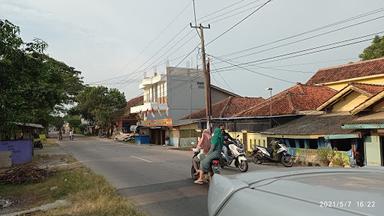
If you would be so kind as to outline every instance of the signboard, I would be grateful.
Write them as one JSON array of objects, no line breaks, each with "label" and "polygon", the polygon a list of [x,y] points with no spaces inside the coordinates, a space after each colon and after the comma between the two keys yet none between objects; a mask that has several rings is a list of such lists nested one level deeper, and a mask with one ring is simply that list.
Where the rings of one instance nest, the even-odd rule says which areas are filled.
[{"label": "signboard", "polygon": [[11,141],[0,141],[0,151],[12,152],[12,157],[11,155],[12,163],[13,164],[23,164],[32,161],[32,153],[33,149],[32,140],[13,140]]},{"label": "signboard", "polygon": [[142,126],[151,127],[162,126],[171,127],[172,125],[172,119],[170,118],[168,118],[166,119],[147,120],[143,121],[141,123]]}]

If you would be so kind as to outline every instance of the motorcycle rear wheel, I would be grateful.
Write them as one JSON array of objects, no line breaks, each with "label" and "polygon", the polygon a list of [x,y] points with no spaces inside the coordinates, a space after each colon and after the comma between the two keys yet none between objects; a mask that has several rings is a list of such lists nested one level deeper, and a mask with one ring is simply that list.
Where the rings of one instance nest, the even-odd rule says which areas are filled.
[{"label": "motorcycle rear wheel", "polygon": [[292,167],[293,165],[293,160],[291,156],[289,155],[283,155],[281,158],[281,163],[286,167]]},{"label": "motorcycle rear wheel", "polygon": [[248,161],[241,161],[238,167],[241,172],[247,172],[248,168]]},{"label": "motorcycle rear wheel", "polygon": [[253,155],[252,159],[255,164],[262,164],[263,162],[263,158],[262,160],[263,156],[262,153],[258,152],[254,155]]}]

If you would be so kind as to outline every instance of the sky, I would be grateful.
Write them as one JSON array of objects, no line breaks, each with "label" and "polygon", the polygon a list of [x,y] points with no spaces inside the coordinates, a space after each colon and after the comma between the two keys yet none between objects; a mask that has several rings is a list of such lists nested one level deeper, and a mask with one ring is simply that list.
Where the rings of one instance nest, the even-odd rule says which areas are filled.
[{"label": "sky", "polygon": [[[210,56],[212,83],[243,96],[258,97],[268,97],[269,93],[265,88],[273,88],[274,94],[292,86],[298,82],[305,83],[318,69],[358,61],[358,55],[368,46],[375,33],[384,34],[384,0],[273,0],[255,12],[254,11],[268,0],[195,0],[197,22],[206,26],[210,23],[210,29],[205,29],[206,52]],[[0,0],[0,19],[7,19],[20,27],[23,40],[28,42],[38,37],[48,43],[47,54],[81,71],[85,82],[91,85],[105,85],[112,88],[117,88],[125,93],[127,100],[143,93],[139,88],[139,82],[145,75],[150,76],[155,72],[164,74],[166,65],[184,67],[201,67],[200,50],[196,48],[201,41],[195,29],[189,27],[190,22],[195,24],[192,0],[112,0],[108,1],[104,0]],[[325,51],[308,54],[319,49],[310,49],[318,46]],[[252,62],[257,65],[242,64]]]}]

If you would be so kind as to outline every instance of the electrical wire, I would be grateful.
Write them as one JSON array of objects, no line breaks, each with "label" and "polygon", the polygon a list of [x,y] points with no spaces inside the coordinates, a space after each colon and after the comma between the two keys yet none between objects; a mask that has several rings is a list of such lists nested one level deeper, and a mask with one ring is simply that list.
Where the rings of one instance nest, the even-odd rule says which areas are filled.
[{"label": "electrical wire", "polygon": [[219,35],[212,40],[208,42],[206,46],[210,45],[211,44],[217,40],[230,31],[240,24],[246,20],[258,11],[264,7],[273,0],[269,0],[267,1],[263,4],[257,8],[249,14],[239,21],[237,22],[229,28]]},{"label": "electrical wire", "polygon": [[288,83],[292,84],[297,83],[292,81],[291,81],[277,77],[267,74],[266,74],[252,70],[248,68],[244,67],[239,64],[236,64],[224,59],[210,55],[209,56],[218,60],[226,63],[234,67],[237,67],[252,73],[257,74],[261,76],[267,77],[272,79],[277,80]]},{"label": "electrical wire", "polygon": [[[384,31],[380,31],[380,32],[373,33],[362,36],[349,39],[335,42],[323,45],[305,49],[287,53],[274,56],[256,60],[246,62],[242,63],[239,63],[239,65],[248,65],[261,62],[265,63],[274,62],[272,61],[264,62],[264,61],[277,59],[278,57],[278,61],[283,60],[279,58],[285,57],[289,57],[287,58],[283,58],[286,59],[291,58],[308,54],[311,54],[324,51],[338,48],[356,44],[372,40],[372,38],[367,39],[355,42],[353,42],[346,44],[336,46],[319,50],[315,49],[318,49],[347,42],[368,37],[369,37],[383,33]],[[305,52],[310,51],[312,50],[316,50],[316,51],[311,52],[298,55],[294,55]],[[217,70],[231,68],[229,67],[220,67],[222,68],[217,68],[219,69]]]},{"label": "electrical wire", "polygon": [[384,11],[384,8],[380,8],[375,10],[374,10],[363,13],[349,18],[345,19],[329,24],[319,27],[306,31],[290,36],[276,40],[259,45],[249,48],[243,50],[237,51],[222,55],[219,57],[225,57],[251,50],[263,47],[269,45],[284,41],[314,32],[324,29],[342,24],[348,22],[365,17],[382,12]]},{"label": "electrical wire", "polygon": [[[248,57],[251,55],[254,55],[277,49],[283,47],[301,42],[308,40],[325,35],[336,32],[342,30],[360,25],[380,19],[384,18],[384,16],[380,16],[372,19],[367,20],[353,24],[336,29],[325,32],[308,37],[302,39],[287,43],[271,47],[272,48],[264,49],[259,51],[246,54],[232,58],[230,59],[237,59],[241,58]],[[227,56],[229,55],[224,55]]]}]

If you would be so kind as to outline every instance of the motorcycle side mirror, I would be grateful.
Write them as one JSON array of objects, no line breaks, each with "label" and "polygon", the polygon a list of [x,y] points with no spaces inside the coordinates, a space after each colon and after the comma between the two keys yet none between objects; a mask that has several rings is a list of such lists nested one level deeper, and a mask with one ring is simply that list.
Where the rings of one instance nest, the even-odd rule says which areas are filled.
[{"label": "motorcycle side mirror", "polygon": [[238,138],[240,135],[235,136]]}]

